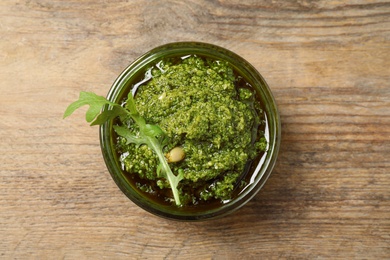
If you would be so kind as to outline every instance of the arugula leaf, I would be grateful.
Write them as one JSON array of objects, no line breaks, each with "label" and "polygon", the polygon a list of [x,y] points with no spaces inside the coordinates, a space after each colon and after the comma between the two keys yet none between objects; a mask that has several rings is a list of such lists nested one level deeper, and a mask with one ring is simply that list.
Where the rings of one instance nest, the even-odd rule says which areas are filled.
[{"label": "arugula leaf", "polygon": [[[179,183],[183,178],[183,173],[182,171],[175,175],[170,168],[164,154],[162,149],[166,143],[167,138],[160,126],[146,123],[145,119],[141,116],[136,108],[135,102],[131,92],[129,93],[125,108],[91,92],[80,92],[79,99],[69,105],[64,114],[63,118],[65,118],[72,114],[75,110],[85,105],[89,105],[89,108],[86,113],[86,121],[94,125],[101,125],[110,120],[119,117],[123,124],[123,120],[128,117],[132,118],[139,128],[139,134],[135,137],[126,126],[113,126],[116,133],[126,139],[127,144],[132,143],[139,145],[145,144],[155,152],[159,160],[159,164],[157,168],[157,174],[166,178],[170,184],[176,205],[180,206],[181,204],[179,196],[179,192],[177,187]],[[111,105],[111,109],[102,111],[102,108],[107,105]]]},{"label": "arugula leaf", "polygon": [[139,115],[138,111],[137,111],[133,95],[132,96],[132,92],[129,92],[126,104],[126,110],[127,108],[129,112],[134,115]]},{"label": "arugula leaf", "polygon": [[136,145],[140,145],[148,143],[147,142],[144,138],[135,136],[136,135],[131,134],[131,133],[128,128],[124,126],[120,126],[114,125],[113,127],[116,133],[126,139],[126,144],[135,143]]},{"label": "arugula leaf", "polygon": [[[124,109],[119,105],[109,101],[103,96],[99,96],[92,92],[81,92],[78,100],[70,104],[67,108],[63,116],[64,119],[69,116],[77,109],[85,105],[89,105],[89,108],[86,113],[86,121],[94,125],[99,125],[109,120],[121,115],[125,113]],[[114,109],[110,110],[106,110],[104,113],[100,114],[100,112],[105,105],[112,105]],[[97,119],[94,121],[95,117]]]},{"label": "arugula leaf", "polygon": [[109,110],[105,110],[99,114],[96,118],[91,124],[91,126],[94,125],[101,125],[106,122],[119,116],[121,117],[125,116],[125,113],[124,109],[120,106],[116,104],[111,108],[113,109]]},{"label": "arugula leaf", "polygon": [[157,125],[145,124],[144,131],[145,134],[156,137],[159,137],[165,134],[161,128]]}]

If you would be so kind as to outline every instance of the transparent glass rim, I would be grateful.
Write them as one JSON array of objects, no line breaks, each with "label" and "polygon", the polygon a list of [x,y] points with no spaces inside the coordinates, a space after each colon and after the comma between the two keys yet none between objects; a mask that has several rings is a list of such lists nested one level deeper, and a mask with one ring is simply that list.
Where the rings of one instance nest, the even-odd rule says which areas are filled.
[{"label": "transparent glass rim", "polygon": [[[107,95],[107,99],[116,103],[120,102],[119,98],[130,90],[126,84],[141,70],[148,66],[150,66],[164,57],[191,54],[205,55],[217,59],[227,61],[241,74],[248,80],[260,95],[264,106],[269,128],[269,148],[259,173],[250,185],[236,197],[229,202],[213,209],[202,211],[187,211],[182,208],[174,206],[165,206],[148,199],[138,190],[132,186],[122,172],[120,163],[117,159],[115,148],[115,141],[112,136],[113,121],[107,122],[100,127],[100,141],[102,153],[107,167],[114,181],[124,194],[133,202],[145,210],[158,216],[171,219],[189,221],[194,221],[210,219],[224,216],[237,210],[243,206],[253,198],[261,189],[269,177],[274,167],[280,147],[281,131],[280,119],[275,100],[268,85],[260,73],[248,62],[238,55],[224,48],[212,44],[199,42],[176,42],[166,44],[155,48],[144,54],[133,62],[120,74],[111,87]],[[103,110],[111,108],[107,105]]]}]

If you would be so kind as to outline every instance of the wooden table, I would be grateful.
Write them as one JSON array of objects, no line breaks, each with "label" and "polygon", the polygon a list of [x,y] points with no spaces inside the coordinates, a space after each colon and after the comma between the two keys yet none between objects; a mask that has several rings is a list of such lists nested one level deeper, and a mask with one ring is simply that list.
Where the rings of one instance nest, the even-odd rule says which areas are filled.
[{"label": "wooden table", "polygon": [[[0,4],[0,131],[1,135],[0,154],[0,259],[267,259],[300,258],[381,259],[390,258],[390,34],[390,2],[378,0],[330,1],[127,1],[123,0],[103,1],[2,0]],[[111,179],[101,156],[97,128],[90,128],[84,121],[84,110],[65,120],[61,118],[67,105],[76,99],[80,90],[93,91],[104,96],[120,72],[137,57],[152,48],[169,42],[194,40],[212,43],[232,50],[252,63],[266,78],[278,103],[282,122],[282,141],[280,155],[272,175],[260,193],[238,212],[219,220],[196,223],[176,222],[158,218],[140,209],[123,195]]]}]

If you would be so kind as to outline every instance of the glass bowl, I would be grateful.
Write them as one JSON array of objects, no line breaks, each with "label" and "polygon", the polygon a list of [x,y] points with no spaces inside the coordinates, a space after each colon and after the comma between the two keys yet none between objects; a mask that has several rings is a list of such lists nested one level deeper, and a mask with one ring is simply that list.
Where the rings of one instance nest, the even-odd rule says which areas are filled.
[{"label": "glass bowl", "polygon": [[[240,56],[228,50],[218,46],[206,43],[194,42],[179,42],[175,43],[171,43],[155,48],[141,56],[127,67],[114,82],[106,98],[114,103],[120,103],[122,99],[131,89],[135,78],[139,78],[147,69],[163,58],[176,56],[197,55],[214,59],[227,61],[233,68],[239,74],[254,88],[263,106],[267,125],[265,133],[269,143],[267,151],[259,161],[250,174],[249,184],[238,194],[227,203],[222,203],[216,207],[212,208],[205,207],[196,208],[178,207],[174,205],[166,205],[153,200],[141,191],[127,178],[122,170],[121,164],[115,148],[116,144],[116,140],[113,128],[113,121],[108,121],[100,127],[100,140],[101,148],[106,165],[114,181],[121,190],[129,199],[142,208],[151,213],[164,218],[187,221],[196,221],[216,218],[224,216],[235,211],[243,206],[256,195],[263,186],[270,175],[276,161],[279,149],[281,133],[280,119],[276,104],[272,94],[265,80],[255,68]],[[109,109],[108,106],[103,109]]]}]

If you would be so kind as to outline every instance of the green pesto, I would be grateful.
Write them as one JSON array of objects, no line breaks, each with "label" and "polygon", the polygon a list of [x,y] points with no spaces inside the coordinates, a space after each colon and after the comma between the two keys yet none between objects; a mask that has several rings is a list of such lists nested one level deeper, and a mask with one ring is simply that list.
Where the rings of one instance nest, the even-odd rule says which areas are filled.
[{"label": "green pesto", "polygon": [[[231,67],[224,62],[205,59],[195,56],[190,56],[183,59],[175,59],[162,61],[152,69],[152,78],[138,88],[135,98],[136,106],[141,116],[145,118],[146,122],[159,125],[168,137],[164,152],[178,146],[182,147],[185,153],[185,159],[179,162],[169,164],[174,174],[182,171],[185,177],[178,186],[181,199],[184,205],[197,204],[203,201],[216,200],[225,201],[231,199],[234,189],[243,185],[240,177],[243,172],[248,161],[253,160],[256,155],[266,150],[267,142],[260,130],[263,123],[261,110],[255,98],[254,91],[247,85],[238,88],[238,82],[242,82],[242,78],[236,75]],[[154,194],[164,194],[166,200],[171,200],[169,193],[170,187],[168,181],[159,175],[157,157],[148,146],[144,145],[127,144],[125,139],[118,137],[118,149],[124,169],[131,174],[137,174],[142,181],[136,184],[142,191]],[[131,132],[136,134],[138,130],[133,125],[129,123]]]}]

